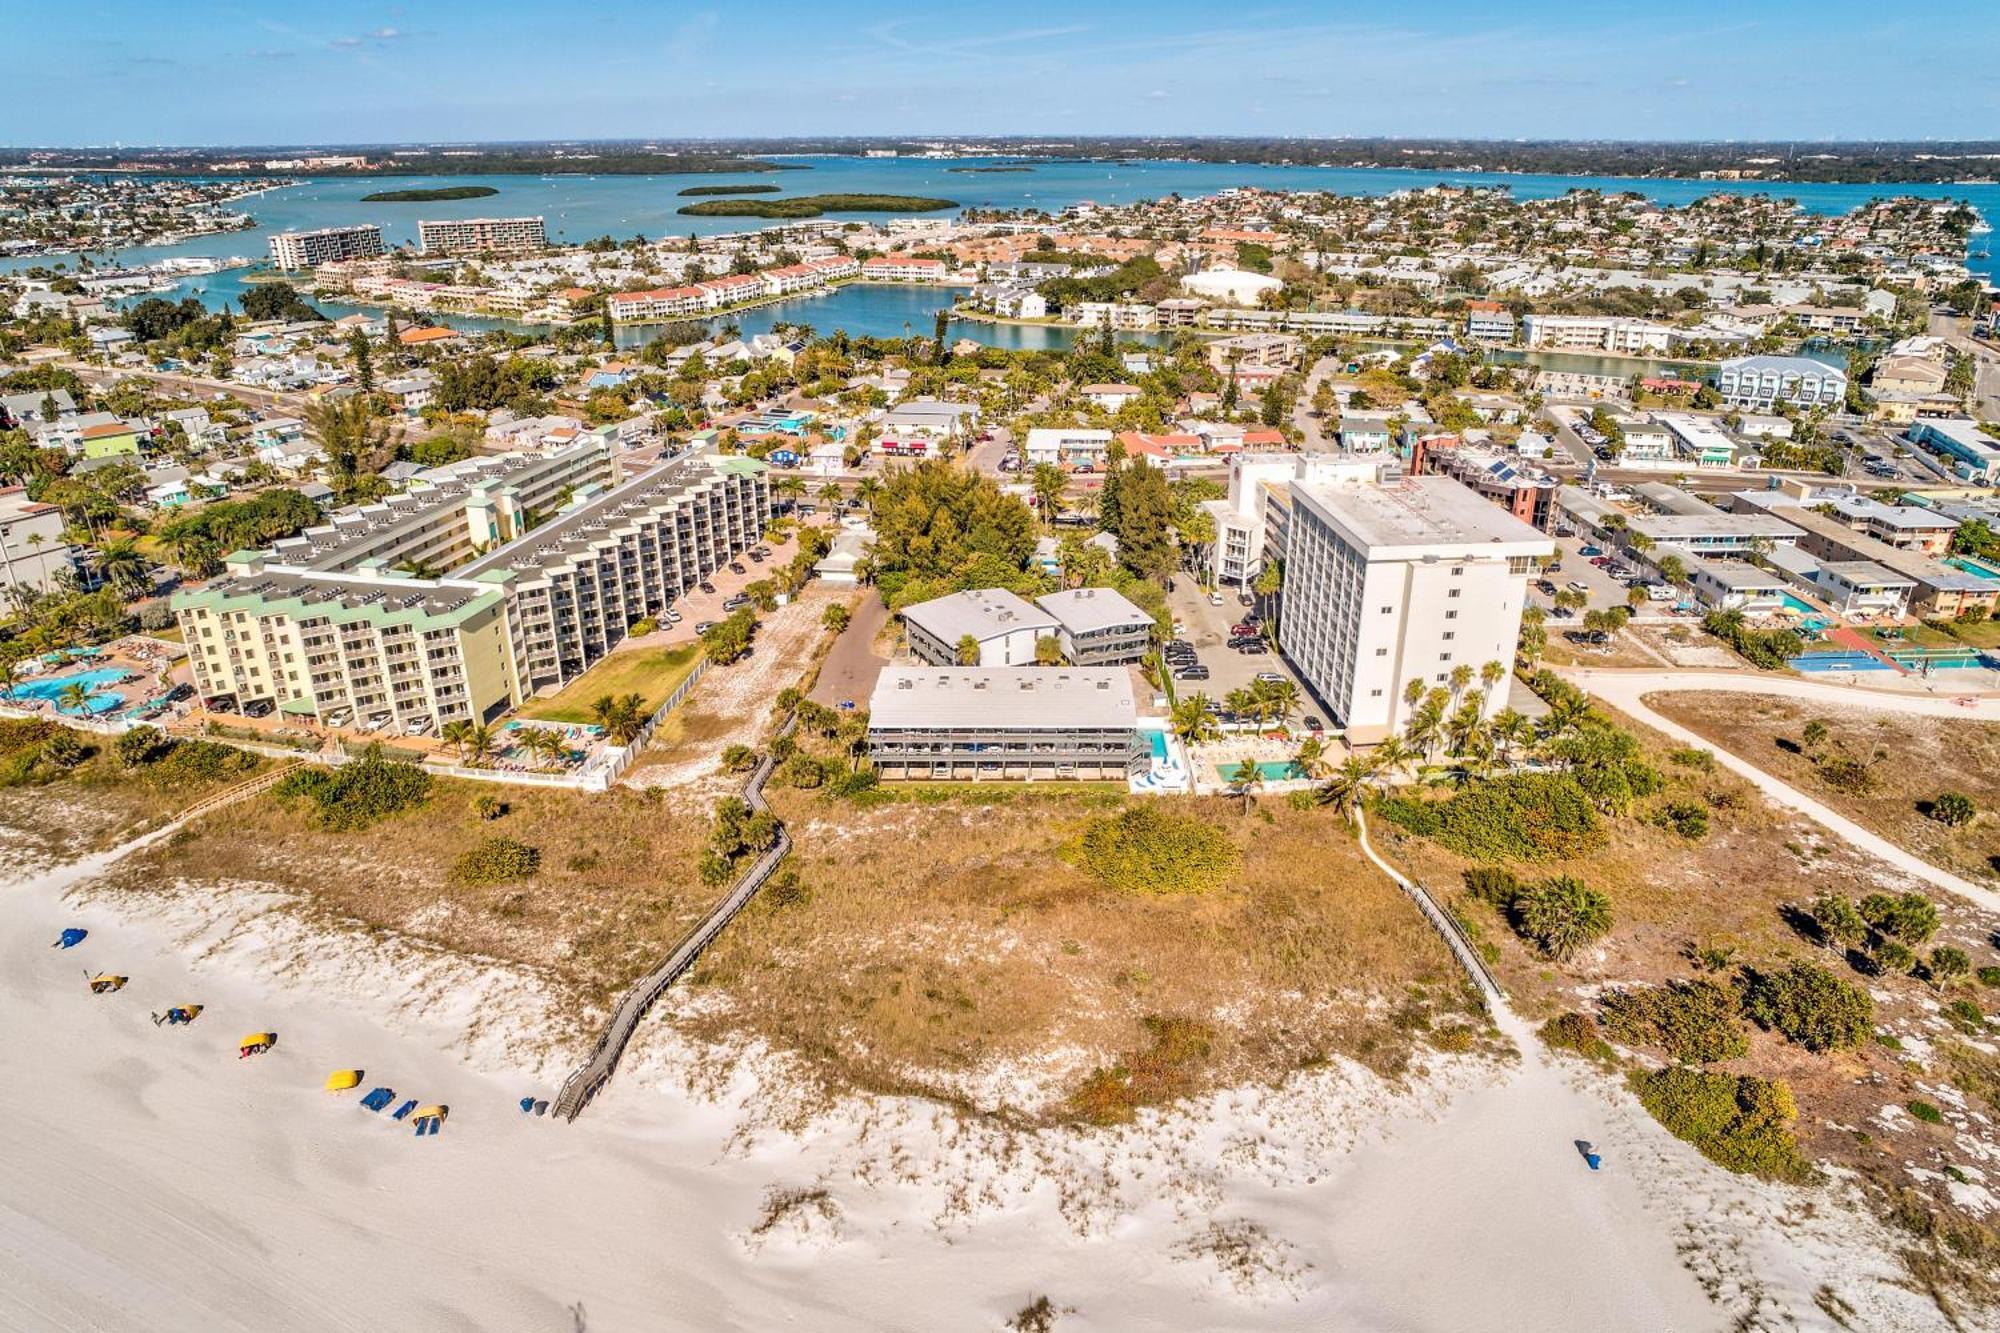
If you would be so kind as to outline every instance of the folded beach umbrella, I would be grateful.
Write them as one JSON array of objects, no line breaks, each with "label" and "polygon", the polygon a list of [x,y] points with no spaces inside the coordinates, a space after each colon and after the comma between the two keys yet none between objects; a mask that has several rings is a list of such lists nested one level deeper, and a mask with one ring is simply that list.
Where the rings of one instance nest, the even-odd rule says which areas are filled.
[{"label": "folded beach umbrella", "polygon": [[261,1032],[246,1035],[239,1044],[239,1058],[262,1053],[268,1050],[276,1044],[277,1034],[270,1032]]},{"label": "folded beach umbrella", "polygon": [[335,1070],[328,1075],[324,1083],[324,1089],[328,1091],[345,1091],[356,1087],[362,1080],[364,1071],[357,1069]]},{"label": "folded beach umbrella", "polygon": [[126,985],[128,978],[121,975],[104,973],[89,977],[89,986],[92,994],[104,994],[118,991]]},{"label": "folded beach umbrella", "polygon": [[65,949],[73,947],[87,937],[88,931],[83,928],[72,927],[62,930],[54,947]]}]

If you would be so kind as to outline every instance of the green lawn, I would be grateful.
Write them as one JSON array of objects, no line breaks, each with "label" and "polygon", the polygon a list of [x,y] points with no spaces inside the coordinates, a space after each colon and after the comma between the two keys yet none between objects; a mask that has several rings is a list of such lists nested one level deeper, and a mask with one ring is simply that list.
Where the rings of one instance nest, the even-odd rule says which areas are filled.
[{"label": "green lawn", "polygon": [[669,648],[636,649],[612,653],[552,696],[530,702],[520,711],[523,718],[578,723],[593,723],[592,702],[606,695],[640,694],[645,700],[643,712],[649,714],[658,708],[694,670],[702,655],[698,643]]},{"label": "green lawn", "polygon": [[1902,628],[1901,639],[1883,639],[1879,631],[1874,629],[1863,631],[1866,636],[1891,649],[1900,647],[1938,648],[1971,647],[1985,649],[2000,647],[2000,621],[1988,620],[1955,625],[1950,633],[1922,624]]}]

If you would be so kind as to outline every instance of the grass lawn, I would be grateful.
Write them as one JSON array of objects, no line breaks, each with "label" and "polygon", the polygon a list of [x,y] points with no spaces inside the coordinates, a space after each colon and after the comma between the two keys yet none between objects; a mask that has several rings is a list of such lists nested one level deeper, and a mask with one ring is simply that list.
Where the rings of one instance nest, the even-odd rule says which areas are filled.
[{"label": "grass lawn", "polygon": [[1920,623],[1897,629],[1894,637],[1889,636],[1879,627],[1872,627],[1859,631],[1865,638],[1886,649],[1956,647],[1960,643],[1950,635]]},{"label": "grass lawn", "polygon": [[615,652],[596,664],[553,696],[532,701],[520,711],[523,718],[575,723],[593,723],[592,702],[606,695],[640,694],[645,700],[643,711],[648,714],[657,709],[694,670],[702,652],[698,644],[689,644],[671,648],[644,648]]}]

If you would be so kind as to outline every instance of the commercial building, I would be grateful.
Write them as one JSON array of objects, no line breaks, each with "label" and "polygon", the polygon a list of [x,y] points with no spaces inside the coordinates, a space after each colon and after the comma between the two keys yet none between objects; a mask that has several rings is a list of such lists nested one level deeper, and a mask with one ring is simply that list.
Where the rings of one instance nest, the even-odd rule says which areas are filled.
[{"label": "commercial building", "polygon": [[1940,457],[1960,480],[1970,485],[1989,486],[2000,484],[2000,440],[1987,432],[1979,423],[1967,418],[1917,420],[1905,431],[1905,437],[1912,443]]},{"label": "commercial building", "polygon": [[1714,418],[1682,413],[1661,413],[1656,418],[1657,425],[1670,435],[1677,455],[1683,462],[1701,468],[1728,468],[1734,466],[1739,447]]},{"label": "commercial building", "polygon": [[1890,505],[1860,495],[1842,495],[1825,502],[1843,522],[1863,533],[1896,548],[1939,557],[1947,552],[1953,534],[1960,525],[1957,520],[1933,510],[1913,505]]},{"label": "commercial building", "polygon": [[1530,315],[1522,320],[1522,339],[1528,347],[1591,350],[1633,354],[1666,353],[1673,330],[1670,326],[1637,319],[1602,316]]},{"label": "commercial building", "polygon": [[1723,400],[1735,406],[1768,412],[1780,401],[1804,408],[1822,405],[1835,406],[1845,402],[1848,376],[1837,367],[1806,357],[1758,355],[1725,360],[1719,368],[1716,387]]},{"label": "commercial building", "polygon": [[425,254],[520,254],[537,252],[547,247],[543,217],[533,217],[420,220],[418,226],[420,247]]},{"label": "commercial building", "polygon": [[1123,780],[1145,769],[1151,753],[1137,729],[1137,710],[1130,670],[1123,667],[995,667],[957,668],[889,666],[882,671],[869,703],[868,753],[876,771],[886,780]]},{"label": "commercial building", "polygon": [[1409,468],[1411,475],[1447,475],[1536,529],[1547,532],[1554,530],[1556,515],[1555,497],[1559,484],[1555,477],[1527,466],[1513,457],[1460,444],[1437,447],[1420,440],[1413,445]]},{"label": "commercial building", "polygon": [[[1512,662],[1530,574],[1555,548],[1553,540],[1449,477],[1419,476],[1384,485],[1355,482],[1328,484],[1293,483],[1284,544],[1285,582],[1279,626],[1279,644],[1304,681],[1345,726],[1351,739],[1370,744],[1400,730],[1411,709],[1403,697],[1407,681],[1446,686],[1456,667]],[[1496,688],[1484,702],[1488,716],[1505,705],[1506,690]]]},{"label": "commercial building", "polygon": [[1798,543],[1799,531],[1784,521],[1764,512],[1726,512],[1678,488],[1658,483],[1645,483],[1633,491],[1651,512],[1630,513],[1570,484],[1558,489],[1557,504],[1562,514],[1589,540],[1612,548],[1628,549],[1632,533],[1642,534],[1656,545],[1670,546],[1688,554],[1726,558],[1748,556],[1752,551]]},{"label": "commercial building", "polygon": [[[594,441],[557,450],[482,457],[430,471],[402,495],[337,514],[332,522],[259,550],[231,554],[226,576],[173,598],[199,689],[208,697],[273,701],[287,714],[326,723],[417,734],[464,720],[491,721],[544,687],[560,686],[611,650],[636,620],[656,616],[706,576],[759,539],[770,512],[763,465],[751,459],[698,454],[613,485],[615,466],[607,445]],[[439,577],[408,575],[412,568],[447,570]]]},{"label": "commercial building", "polygon": [[289,271],[317,268],[332,262],[371,258],[385,253],[381,228],[371,223],[306,231],[274,233],[268,241],[271,256],[278,268]]},{"label": "commercial building", "polygon": [[1971,611],[1992,612],[2000,597],[2000,582],[1963,570],[1915,550],[1900,550],[1852,528],[1842,520],[1805,507],[1780,509],[1784,521],[1800,533],[1799,545],[1820,563],[1868,562],[1911,582],[1909,609],[1919,616],[1949,618]]},{"label": "commercial building", "polygon": [[1291,502],[1291,482],[1379,481],[1388,460],[1380,455],[1262,453],[1244,452],[1231,459],[1227,498],[1200,503],[1214,521],[1216,536],[1204,559],[1209,572],[1219,582],[1247,588],[1264,568],[1267,551],[1282,550],[1283,530]]}]

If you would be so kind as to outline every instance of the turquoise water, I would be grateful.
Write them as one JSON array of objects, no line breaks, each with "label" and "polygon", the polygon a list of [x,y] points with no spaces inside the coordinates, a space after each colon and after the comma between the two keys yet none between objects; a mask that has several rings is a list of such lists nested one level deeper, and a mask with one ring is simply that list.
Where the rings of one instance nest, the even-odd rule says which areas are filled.
[{"label": "turquoise water", "polygon": [[1787,592],[1781,594],[1784,605],[1788,608],[1803,615],[1816,615],[1816,608]]},{"label": "turquoise water", "polygon": [[1170,758],[1169,748],[1165,731],[1152,729],[1142,729],[1149,741],[1153,757],[1156,762],[1163,762]]},{"label": "turquoise water", "polygon": [[2000,580],[2000,569],[1977,559],[1965,556],[1950,556],[1945,559],[1946,563],[1964,572],[1990,580]]},{"label": "turquoise water", "polygon": [[56,700],[68,685],[81,684],[93,692],[84,705],[84,712],[103,713],[122,706],[124,699],[115,693],[99,692],[100,688],[129,674],[121,668],[108,668],[13,683],[10,693],[13,697],[40,700]]},{"label": "turquoise water", "polygon": [[[1261,781],[1277,781],[1298,779],[1307,776],[1296,762],[1289,760],[1261,761],[1257,766]],[[1215,769],[1219,779],[1227,783],[1233,783],[1240,764],[1218,764]]]},{"label": "turquoise water", "polygon": [[[1841,214],[1871,199],[1891,195],[1964,199],[1989,219],[2000,218],[2000,185],[1841,185],[1698,181],[1177,162],[1042,162],[1029,173],[971,174],[949,172],[952,165],[980,165],[981,159],[938,161],[822,157],[780,159],[809,169],[767,173],[595,177],[573,176],[396,177],[396,189],[441,185],[488,185],[500,193],[479,199],[410,204],[362,203],[361,196],[385,188],[381,179],[317,179],[247,197],[237,205],[257,219],[256,229],[119,252],[118,263],[141,263],[174,256],[265,257],[270,232],[365,222],[379,223],[391,245],[415,241],[418,218],[542,215],[551,239],[577,243],[600,235],[661,237],[741,231],[772,225],[769,219],[677,216],[681,190],[692,184],[777,183],[784,195],[823,193],[898,193],[950,198],[968,207],[1058,210],[1079,202],[1122,203],[1174,193],[1199,195],[1238,185],[1287,190],[1318,189],[1353,196],[1375,196],[1442,183],[1507,189],[1515,199],[1550,198],[1579,188],[1630,191],[1664,204],[1683,204],[1712,194],[1774,194],[1795,199],[1814,214]],[[240,272],[191,279],[172,294],[197,294],[214,306],[242,291]],[[54,261],[60,256],[0,261],[0,271]],[[1971,268],[1992,275],[2000,260],[1970,260]]]}]

